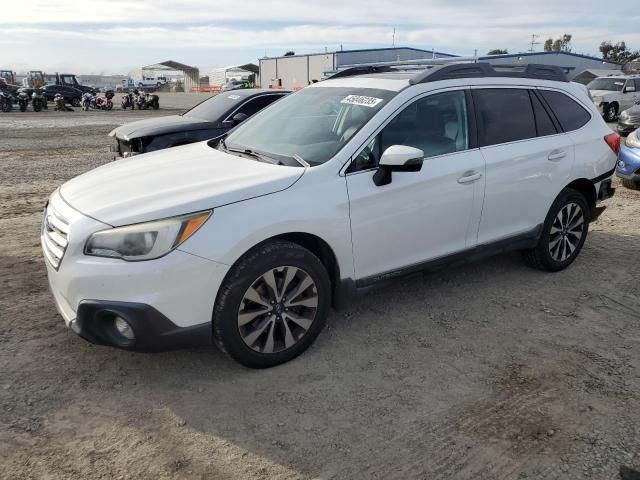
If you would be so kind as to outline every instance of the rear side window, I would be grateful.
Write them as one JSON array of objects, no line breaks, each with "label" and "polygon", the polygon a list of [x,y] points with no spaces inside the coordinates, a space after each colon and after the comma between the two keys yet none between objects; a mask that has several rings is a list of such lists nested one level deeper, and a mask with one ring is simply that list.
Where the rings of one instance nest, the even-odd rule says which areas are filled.
[{"label": "rear side window", "polygon": [[472,92],[480,120],[479,131],[479,140],[480,146],[487,146],[527,139],[536,137],[536,126],[534,114],[528,91],[524,89],[479,89]]},{"label": "rear side window", "polygon": [[535,116],[537,134],[540,138],[542,136],[553,135],[558,133],[554,124],[551,118],[534,92],[530,92],[532,102]]},{"label": "rear side window", "polygon": [[538,90],[549,105],[564,131],[567,132],[576,130],[584,126],[592,118],[587,110],[565,94],[560,92],[545,90]]}]

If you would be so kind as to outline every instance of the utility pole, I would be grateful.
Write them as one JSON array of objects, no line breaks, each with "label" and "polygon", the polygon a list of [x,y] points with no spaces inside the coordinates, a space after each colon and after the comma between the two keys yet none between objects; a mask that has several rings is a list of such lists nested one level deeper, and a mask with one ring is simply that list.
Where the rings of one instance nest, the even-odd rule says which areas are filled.
[{"label": "utility pole", "polygon": [[532,34],[531,39],[529,52],[533,53],[534,51],[535,53],[535,45],[539,45],[541,43],[536,41],[539,36],[540,35],[534,34]]},{"label": "utility pole", "polygon": [[394,26],[393,30],[392,39],[392,47],[395,48],[395,40],[396,30]]}]

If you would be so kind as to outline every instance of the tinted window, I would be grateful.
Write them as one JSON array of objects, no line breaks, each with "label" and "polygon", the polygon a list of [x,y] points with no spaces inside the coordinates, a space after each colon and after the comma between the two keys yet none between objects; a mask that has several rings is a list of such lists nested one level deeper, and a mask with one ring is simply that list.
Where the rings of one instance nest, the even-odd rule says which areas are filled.
[{"label": "tinted window", "polygon": [[229,112],[245,101],[246,96],[234,93],[235,92],[223,92],[215,96],[206,100],[184,113],[185,116],[195,118],[201,119],[213,122],[222,121]]},{"label": "tinted window", "polygon": [[479,140],[480,146],[486,146],[516,141],[536,137],[536,127],[534,114],[528,91],[517,89],[483,89],[472,91],[476,104],[480,121],[479,130]]},{"label": "tinted window", "polygon": [[280,95],[264,95],[253,99],[248,102],[239,109],[237,113],[243,113],[250,117],[265,107],[281,97]]},{"label": "tinted window", "polygon": [[591,118],[587,110],[563,93],[546,90],[540,90],[540,92],[551,108],[554,114],[558,120],[562,128],[566,132],[576,130],[585,125]]},{"label": "tinted window", "polygon": [[424,152],[425,158],[467,150],[469,143],[468,122],[465,95],[463,91],[456,91],[428,96],[414,102],[397,115],[367,146],[354,160],[348,171],[351,172],[376,167],[382,153],[392,145],[405,145],[420,149]]},{"label": "tinted window", "polygon": [[635,84],[636,91],[640,91],[640,79],[636,79],[634,80]]},{"label": "tinted window", "polygon": [[539,136],[553,135],[558,133],[554,125],[552,120],[540,101],[534,92],[530,92],[531,100],[533,105],[536,122],[536,128],[538,137]]}]

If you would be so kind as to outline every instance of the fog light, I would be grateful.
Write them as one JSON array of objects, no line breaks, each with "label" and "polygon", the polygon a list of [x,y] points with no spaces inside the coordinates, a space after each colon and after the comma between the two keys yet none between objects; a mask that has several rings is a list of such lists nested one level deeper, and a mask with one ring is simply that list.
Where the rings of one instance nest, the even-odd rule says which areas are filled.
[{"label": "fog light", "polygon": [[625,167],[625,162],[621,160],[617,163],[618,167],[623,168]]},{"label": "fog light", "polygon": [[115,317],[114,322],[115,327],[118,333],[128,340],[134,340],[135,336],[133,331],[129,324],[125,320],[120,317]]}]

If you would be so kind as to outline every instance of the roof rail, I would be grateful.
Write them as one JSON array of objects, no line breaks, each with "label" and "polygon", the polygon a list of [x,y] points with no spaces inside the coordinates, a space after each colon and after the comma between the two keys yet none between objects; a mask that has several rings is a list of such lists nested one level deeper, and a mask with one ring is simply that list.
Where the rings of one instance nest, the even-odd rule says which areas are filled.
[{"label": "roof rail", "polygon": [[425,59],[390,62],[381,62],[369,64],[344,65],[342,69],[327,78],[336,78],[375,73],[382,73],[396,71],[422,70],[409,80],[412,85],[449,79],[502,77],[511,78],[524,78],[565,82],[570,82],[562,68],[555,66],[538,64],[518,65],[492,65],[486,62],[478,62],[476,57],[458,57],[442,59]]},{"label": "roof rail", "polygon": [[481,62],[472,64],[446,65],[436,69],[428,70],[417,75],[410,80],[410,84],[416,84],[450,79],[469,78],[496,77],[521,78],[567,82],[569,81],[560,67],[547,65],[533,64],[529,64],[523,67],[522,65],[498,65],[492,66],[490,63]]},{"label": "roof rail", "polygon": [[351,76],[367,74],[380,73],[384,73],[394,71],[396,71],[396,69],[386,66],[361,65],[348,68],[341,70],[336,73],[332,74],[329,78],[333,79]]}]

